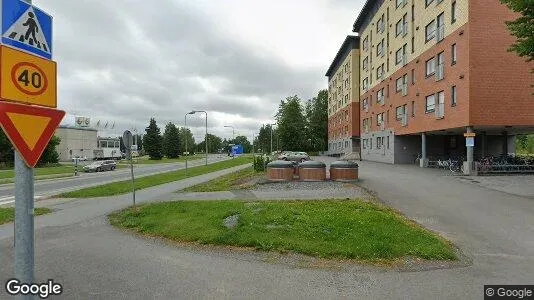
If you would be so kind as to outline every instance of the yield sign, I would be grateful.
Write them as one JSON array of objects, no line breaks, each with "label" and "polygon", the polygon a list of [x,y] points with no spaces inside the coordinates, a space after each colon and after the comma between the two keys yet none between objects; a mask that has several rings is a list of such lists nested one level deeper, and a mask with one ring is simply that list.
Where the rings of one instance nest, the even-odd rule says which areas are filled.
[{"label": "yield sign", "polygon": [[33,106],[15,104],[4,102],[0,102],[0,125],[13,145],[21,155],[28,166],[32,168],[36,165],[54,133],[57,127],[65,115],[64,111]]}]

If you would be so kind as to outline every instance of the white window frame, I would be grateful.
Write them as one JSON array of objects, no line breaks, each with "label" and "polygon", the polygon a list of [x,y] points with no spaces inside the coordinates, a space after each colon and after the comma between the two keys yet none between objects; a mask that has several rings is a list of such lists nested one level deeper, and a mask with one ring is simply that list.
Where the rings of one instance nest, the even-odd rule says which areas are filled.
[{"label": "white window frame", "polygon": [[425,113],[431,113],[435,111],[436,101],[436,94],[432,94],[425,97]]},{"label": "white window frame", "polygon": [[396,79],[396,91],[397,93],[402,91],[403,78],[402,76]]},{"label": "white window frame", "polygon": [[433,20],[425,26],[425,43],[426,43],[432,40],[436,37],[436,20]]},{"label": "white window frame", "polygon": [[433,57],[425,62],[426,66],[425,71],[426,77],[429,77],[435,74],[436,70],[436,59],[437,58]]},{"label": "white window frame", "polygon": [[403,47],[399,48],[396,52],[395,57],[395,65],[398,65],[402,63],[403,61]]},{"label": "white window frame", "polygon": [[443,11],[436,19],[436,41],[439,42],[443,40],[445,36],[445,17]]},{"label": "white window frame", "polygon": [[453,65],[457,63],[457,44],[455,43],[451,45],[451,65]]},{"label": "white window frame", "polygon": [[435,59],[436,63],[435,73],[436,79],[436,81],[442,80],[444,77],[444,69],[445,61],[444,52],[442,52],[438,54]]},{"label": "white window frame", "polygon": [[457,85],[456,87],[455,85],[451,87],[451,106],[456,106],[457,104]]}]

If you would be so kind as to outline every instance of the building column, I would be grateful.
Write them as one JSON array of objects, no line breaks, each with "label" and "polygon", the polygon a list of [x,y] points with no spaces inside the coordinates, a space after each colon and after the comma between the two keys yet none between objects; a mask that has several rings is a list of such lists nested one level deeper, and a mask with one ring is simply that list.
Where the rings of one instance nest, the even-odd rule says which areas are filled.
[{"label": "building column", "polygon": [[[469,146],[465,146],[467,147],[467,160],[464,164],[464,174],[467,175],[472,175],[473,173],[474,150],[474,147]],[[467,126],[466,129],[467,133],[472,133],[474,132],[472,126]]]},{"label": "building column", "polygon": [[426,134],[424,131],[421,135],[421,141],[422,143],[421,152],[420,167],[423,168],[428,166],[427,149],[426,138]]},{"label": "building column", "polygon": [[505,156],[508,155],[508,133],[509,132],[505,131],[503,133],[503,153],[501,153]]}]

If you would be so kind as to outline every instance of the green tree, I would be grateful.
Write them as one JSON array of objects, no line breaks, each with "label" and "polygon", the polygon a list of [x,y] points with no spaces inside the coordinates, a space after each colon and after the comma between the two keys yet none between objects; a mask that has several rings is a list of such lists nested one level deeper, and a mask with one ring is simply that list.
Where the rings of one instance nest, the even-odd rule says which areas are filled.
[{"label": "green tree", "polygon": [[196,146],[194,138],[189,128],[182,127],[179,129],[180,139],[180,153],[183,153],[182,154],[186,152],[186,140],[187,142],[187,152],[194,152],[196,148]]},{"label": "green tree", "polygon": [[[219,149],[221,149],[225,147],[222,143],[222,139],[219,137],[208,133],[208,153],[217,153]],[[198,152],[205,152],[205,140],[204,140],[198,144],[196,148]]]},{"label": "green tree", "polygon": [[318,92],[317,97],[314,97],[311,102],[311,107],[310,111],[306,116],[309,124],[308,137],[311,141],[311,151],[326,151],[328,143],[328,90],[322,90]]},{"label": "green tree", "polygon": [[145,152],[149,155],[150,159],[155,160],[161,160],[163,157],[163,139],[160,132],[160,128],[158,127],[154,118],[151,117],[149,125],[145,130],[146,133],[144,137],[143,143]]},{"label": "green tree", "polygon": [[170,121],[166,126],[165,131],[163,137],[163,143],[164,153],[166,157],[171,158],[178,158],[180,154],[180,134],[178,128]]},{"label": "green tree", "polygon": [[56,149],[59,144],[60,144],[61,140],[58,136],[53,136],[50,140],[42,155],[39,160],[38,165],[41,166],[48,164],[54,164],[59,162],[59,154]]},{"label": "green tree", "polygon": [[14,149],[10,141],[5,134],[3,130],[0,130],[0,164],[4,167],[12,167],[14,164]]},{"label": "green tree", "polygon": [[286,100],[281,102],[278,113],[277,113],[279,137],[282,150],[293,151],[301,151],[306,148],[307,139],[306,138],[306,121],[303,113],[303,109],[300,100],[297,95],[286,98]]},{"label": "green tree", "polygon": [[521,57],[527,57],[527,61],[534,60],[534,1],[530,0],[501,0],[501,3],[507,5],[511,10],[520,14],[520,16],[515,20],[506,22],[508,28],[517,39],[515,43],[510,47],[510,51],[514,51]]}]

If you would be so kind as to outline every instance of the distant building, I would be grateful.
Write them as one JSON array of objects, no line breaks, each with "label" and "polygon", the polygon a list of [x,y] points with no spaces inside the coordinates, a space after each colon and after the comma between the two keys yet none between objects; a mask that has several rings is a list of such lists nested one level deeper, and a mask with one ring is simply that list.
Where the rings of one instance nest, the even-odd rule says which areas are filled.
[{"label": "distant building", "polygon": [[337,53],[326,74],[328,80],[328,155],[338,155],[356,153],[360,153],[360,109],[359,62],[360,58],[359,41],[359,37],[355,36],[347,36],[341,47]]},{"label": "distant building", "polygon": [[94,150],[97,149],[97,130],[93,128],[83,127],[78,127],[66,125],[61,125],[56,131],[55,135],[59,137],[61,141],[57,149],[60,157],[60,161],[71,161],[75,157],[85,157],[91,161],[94,157]]}]

